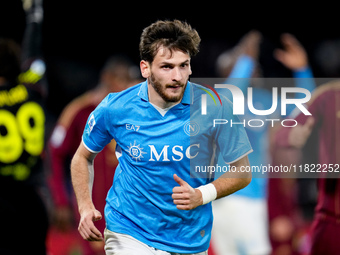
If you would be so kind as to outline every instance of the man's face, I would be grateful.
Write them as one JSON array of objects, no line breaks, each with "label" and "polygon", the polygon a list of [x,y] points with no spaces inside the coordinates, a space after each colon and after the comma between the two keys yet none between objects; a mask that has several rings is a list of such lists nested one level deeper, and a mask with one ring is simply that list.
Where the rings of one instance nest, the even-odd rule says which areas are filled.
[{"label": "man's face", "polygon": [[166,103],[171,102],[178,102],[182,99],[187,82],[191,73],[190,60],[190,56],[187,54],[179,50],[173,50],[171,53],[170,50],[166,48],[160,47],[152,63],[145,62],[148,67],[148,71],[145,76],[142,69],[142,74],[144,78],[148,78],[148,80],[151,85],[153,90],[155,90],[151,92],[156,92],[158,96],[162,98]]}]

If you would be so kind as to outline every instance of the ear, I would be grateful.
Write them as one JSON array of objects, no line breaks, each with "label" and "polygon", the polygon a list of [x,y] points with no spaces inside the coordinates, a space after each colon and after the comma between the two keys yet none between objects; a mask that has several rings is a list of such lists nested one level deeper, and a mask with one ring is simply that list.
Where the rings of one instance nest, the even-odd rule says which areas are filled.
[{"label": "ear", "polygon": [[148,79],[151,73],[150,69],[151,67],[149,63],[150,62],[148,62],[144,60],[143,59],[140,63],[140,68],[142,76],[142,77],[147,79],[147,77]]}]

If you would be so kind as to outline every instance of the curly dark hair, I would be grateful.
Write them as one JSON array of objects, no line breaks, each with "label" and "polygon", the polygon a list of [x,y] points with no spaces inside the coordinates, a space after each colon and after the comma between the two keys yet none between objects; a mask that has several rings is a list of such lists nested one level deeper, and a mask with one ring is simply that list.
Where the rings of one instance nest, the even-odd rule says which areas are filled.
[{"label": "curly dark hair", "polygon": [[201,40],[196,30],[191,27],[188,23],[177,20],[170,21],[158,21],[145,28],[142,33],[139,46],[140,55],[141,59],[152,63],[154,58],[158,51],[161,46],[165,47],[170,50],[171,53],[174,50],[179,50],[189,54],[190,57],[195,56],[199,51],[199,45]]}]

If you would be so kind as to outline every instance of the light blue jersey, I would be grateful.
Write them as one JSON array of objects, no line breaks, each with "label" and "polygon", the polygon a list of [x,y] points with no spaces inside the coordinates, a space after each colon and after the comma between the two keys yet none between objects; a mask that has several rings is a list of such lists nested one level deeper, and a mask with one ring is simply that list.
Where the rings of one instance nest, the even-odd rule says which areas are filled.
[{"label": "light blue jersey", "polygon": [[207,93],[198,86],[188,82],[182,101],[167,111],[164,116],[149,102],[147,82],[143,82],[122,92],[109,94],[90,115],[83,134],[83,143],[90,151],[99,152],[114,138],[117,143],[116,152],[119,162],[115,175],[113,185],[109,191],[106,199],[105,216],[107,228],[112,231],[130,235],[149,246],[169,252],[182,253],[196,253],[208,250],[213,219],[211,203],[196,208],[188,211],[178,210],[172,199],[172,189],[178,185],[172,177],[175,173],[194,188],[208,183],[212,179],[204,178],[193,178],[190,166],[195,169],[193,163],[203,165],[210,165],[216,147],[224,156],[225,161],[232,162],[246,155],[251,151],[251,147],[242,125],[237,125],[232,128],[225,126],[213,127],[213,118],[222,118],[229,119],[233,118],[231,101],[223,100],[221,106],[213,105],[208,99],[209,114],[201,117],[201,95]]}]

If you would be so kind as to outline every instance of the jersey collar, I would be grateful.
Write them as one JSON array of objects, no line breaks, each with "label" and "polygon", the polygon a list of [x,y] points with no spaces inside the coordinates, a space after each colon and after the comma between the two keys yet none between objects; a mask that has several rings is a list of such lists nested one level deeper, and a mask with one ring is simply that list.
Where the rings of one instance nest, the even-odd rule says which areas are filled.
[{"label": "jersey collar", "polygon": [[[181,103],[184,104],[192,104],[193,100],[190,95],[192,92],[192,84],[188,81]],[[144,101],[149,102],[148,93],[148,86],[147,81],[144,81],[141,85],[140,90],[139,88],[138,96]]]}]

